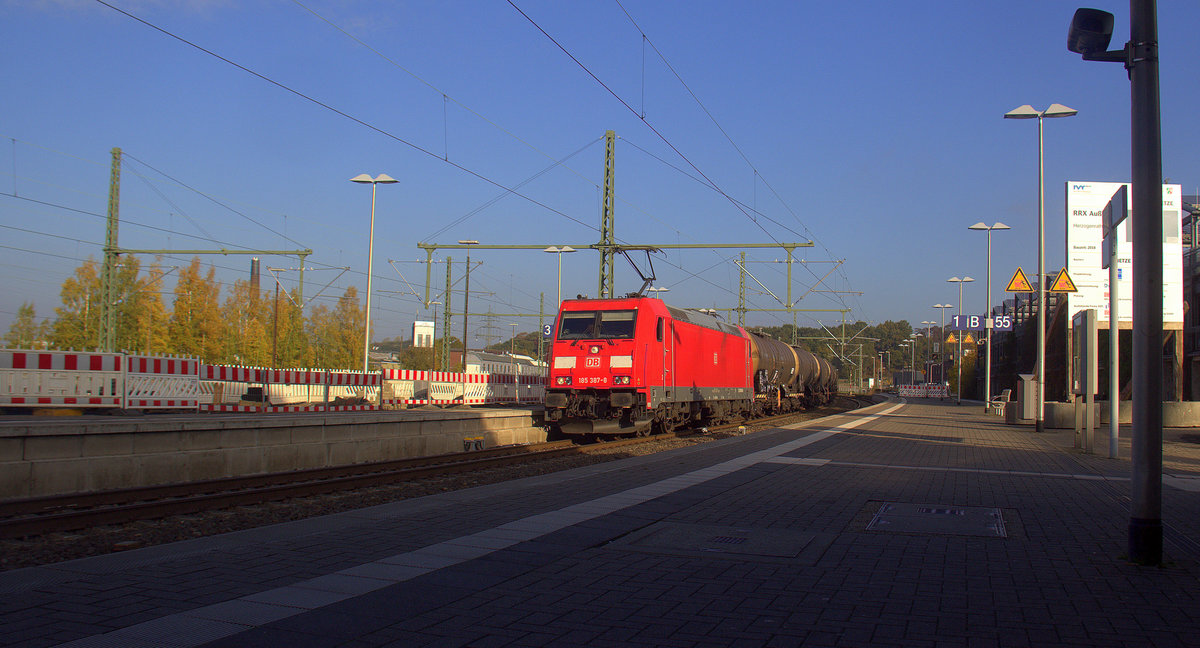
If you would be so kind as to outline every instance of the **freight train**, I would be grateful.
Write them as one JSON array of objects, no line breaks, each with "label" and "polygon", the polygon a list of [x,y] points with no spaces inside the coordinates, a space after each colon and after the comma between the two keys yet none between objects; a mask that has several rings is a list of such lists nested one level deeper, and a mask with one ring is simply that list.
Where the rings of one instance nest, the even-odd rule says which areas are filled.
[{"label": "freight train", "polygon": [[829,402],[836,391],[837,377],[832,364],[804,349],[754,334],[699,311],[675,308],[658,299],[633,295],[614,299],[579,299],[563,301],[557,319],[545,400],[545,422],[551,430],[568,436],[639,435],[670,431],[689,424],[716,424],[759,415],[797,410]]}]

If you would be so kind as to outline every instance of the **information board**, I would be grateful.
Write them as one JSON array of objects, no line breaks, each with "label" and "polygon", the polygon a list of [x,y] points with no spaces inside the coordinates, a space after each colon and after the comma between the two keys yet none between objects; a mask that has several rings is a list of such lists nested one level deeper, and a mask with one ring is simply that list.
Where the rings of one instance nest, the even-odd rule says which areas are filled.
[{"label": "information board", "polygon": [[[1066,268],[1078,290],[1067,294],[1068,315],[1072,316],[1082,310],[1094,309],[1098,312],[1100,328],[1109,328],[1109,300],[1108,271],[1103,268],[1102,249],[1104,208],[1123,183],[1068,181],[1065,186],[1066,198]],[[1163,327],[1174,329],[1183,328],[1182,222],[1181,185],[1163,185]],[[1119,300],[1118,313],[1120,322],[1132,322],[1132,244],[1128,224],[1139,216],[1129,209],[1129,218],[1118,239]],[[1126,193],[1132,201],[1131,188]]]}]

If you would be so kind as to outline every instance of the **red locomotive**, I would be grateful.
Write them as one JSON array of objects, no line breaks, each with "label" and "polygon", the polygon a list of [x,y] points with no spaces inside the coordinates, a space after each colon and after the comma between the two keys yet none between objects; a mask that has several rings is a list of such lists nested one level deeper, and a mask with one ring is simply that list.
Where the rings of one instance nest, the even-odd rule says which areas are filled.
[{"label": "red locomotive", "polygon": [[580,299],[563,301],[559,313],[545,401],[545,422],[566,435],[648,434],[653,431],[668,431],[689,423],[715,424],[760,413],[783,412],[828,402],[836,390],[836,375],[831,364],[804,349],[750,333],[702,312],[673,308],[657,298],[634,296],[616,299]]}]

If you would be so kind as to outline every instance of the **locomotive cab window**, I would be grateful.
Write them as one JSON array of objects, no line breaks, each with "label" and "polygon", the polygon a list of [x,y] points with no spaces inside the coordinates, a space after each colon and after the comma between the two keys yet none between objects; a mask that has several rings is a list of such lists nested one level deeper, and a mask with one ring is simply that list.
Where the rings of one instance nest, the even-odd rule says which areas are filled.
[{"label": "locomotive cab window", "polygon": [[634,328],[636,311],[600,311],[599,316],[600,324],[598,337],[604,339],[632,339],[634,335]]},{"label": "locomotive cab window", "polygon": [[570,340],[591,339],[595,338],[595,325],[596,313],[592,311],[584,312],[566,312],[562,313],[558,339],[563,340]]},{"label": "locomotive cab window", "polygon": [[610,311],[563,312],[558,335],[558,340],[613,339],[632,339],[634,335],[636,316],[636,311],[630,310]]}]

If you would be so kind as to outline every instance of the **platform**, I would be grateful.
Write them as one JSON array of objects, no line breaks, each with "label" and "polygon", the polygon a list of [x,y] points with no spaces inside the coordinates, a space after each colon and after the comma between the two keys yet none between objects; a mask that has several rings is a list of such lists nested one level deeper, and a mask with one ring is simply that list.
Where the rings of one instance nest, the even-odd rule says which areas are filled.
[{"label": "platform", "polygon": [[678,450],[287,524],[0,574],[2,644],[22,647],[372,646],[1194,646],[1200,644],[1200,448],[1183,435],[1168,445],[1163,493],[1166,566],[1146,569],[1125,561],[1130,463],[1076,453],[1069,434],[1039,434],[982,414],[980,404],[918,399]]},{"label": "platform", "polygon": [[428,456],[463,451],[468,440],[478,439],[486,447],[543,442],[547,436],[540,420],[540,408],[528,407],[504,409],[460,406],[451,408],[305,413],[164,413],[142,416],[7,416],[0,419],[0,499],[16,499],[161,485]]}]

